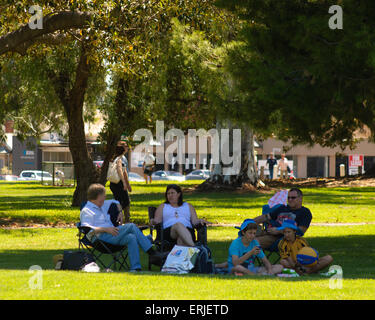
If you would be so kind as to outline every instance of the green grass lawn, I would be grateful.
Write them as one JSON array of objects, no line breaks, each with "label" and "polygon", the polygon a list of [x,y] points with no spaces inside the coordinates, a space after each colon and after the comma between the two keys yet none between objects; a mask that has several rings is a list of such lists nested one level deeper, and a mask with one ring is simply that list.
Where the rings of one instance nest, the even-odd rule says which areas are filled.
[{"label": "green grass lawn", "polygon": [[[0,184],[0,225],[11,221],[26,224],[38,223],[47,224],[65,223],[69,224],[76,223],[79,218],[79,211],[71,206],[71,199],[74,189],[66,187],[43,186],[35,183],[4,183]],[[365,188],[310,188],[302,189],[304,193],[304,205],[310,209],[313,215],[313,222],[343,223],[354,222],[375,222],[375,213],[373,209],[375,202],[375,188],[367,187]],[[196,208],[198,215],[214,223],[227,224],[237,224],[246,218],[257,216],[261,214],[261,207],[265,204],[275,191],[267,193],[210,192],[205,193],[191,192],[185,194],[184,199],[192,204]],[[165,189],[168,182],[160,182],[147,185],[143,183],[133,183],[133,191],[131,195],[131,211],[132,221],[138,224],[147,224],[147,206],[157,206],[163,202]],[[191,188],[197,184],[185,181],[182,185]],[[107,197],[112,199],[112,194],[108,187]]]},{"label": "green grass lawn", "polygon": [[[307,241],[323,255],[332,254],[335,264],[343,268],[343,289],[329,289],[329,280],[318,275],[292,279],[269,277],[248,277],[197,275],[162,275],[156,269],[138,274],[123,272],[91,274],[53,270],[52,256],[65,250],[77,248],[77,229],[70,228],[0,229],[0,299],[181,299],[375,299],[375,224],[351,226],[311,226],[306,235]],[[72,188],[45,186],[33,183],[0,183],[0,224],[15,222],[28,225],[35,223],[49,224],[64,223],[76,223],[79,217],[79,210],[70,207]],[[374,211],[375,188],[305,188],[304,204],[313,212],[313,222],[375,222]],[[240,224],[243,219],[261,214],[261,207],[273,193],[223,193],[215,192],[203,193],[187,192],[184,198],[196,207],[199,216],[216,223],[231,224]],[[147,185],[138,183],[133,185],[131,214],[134,222],[143,224],[147,222],[147,206],[158,206],[163,200],[166,183]],[[209,245],[212,250],[215,263],[226,260],[228,247],[238,232],[232,227],[209,227],[208,232]],[[43,290],[33,290],[28,286],[31,275],[28,268],[33,265],[40,265],[43,270]],[[142,264],[146,270],[147,256],[141,252]],[[185,182],[182,186],[192,188],[194,184]],[[108,199],[112,196],[108,189]]]},{"label": "green grass lawn", "polygon": [[[329,279],[316,275],[295,279],[291,278],[261,277],[250,276],[246,277],[199,275],[166,275],[158,273],[156,268],[151,272],[143,272],[139,274],[124,272],[90,274],[79,272],[53,271],[52,256],[65,250],[77,248],[76,229],[66,228],[0,230],[0,299],[157,299],[322,299],[375,299],[375,274],[374,270],[375,254],[375,225],[366,226],[326,227],[312,226],[307,237],[309,244],[318,249],[321,255],[332,254],[335,264],[342,267],[344,276],[342,289],[329,289]],[[220,262],[226,259],[227,251],[231,241],[235,238],[237,231],[231,227],[213,227],[208,230],[209,245],[212,249],[215,262]],[[31,265],[39,265],[43,269],[41,290],[30,289],[29,282],[32,275],[28,270]],[[141,252],[142,264],[146,270],[147,256]]]}]

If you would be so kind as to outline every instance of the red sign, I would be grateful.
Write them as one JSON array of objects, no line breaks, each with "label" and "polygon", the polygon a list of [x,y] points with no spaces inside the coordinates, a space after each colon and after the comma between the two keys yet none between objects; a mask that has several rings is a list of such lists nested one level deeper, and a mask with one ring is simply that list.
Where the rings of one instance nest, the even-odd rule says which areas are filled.
[{"label": "red sign", "polygon": [[355,154],[353,155],[349,155],[349,167],[356,167],[360,166],[363,167],[364,165],[364,156],[362,155]]}]

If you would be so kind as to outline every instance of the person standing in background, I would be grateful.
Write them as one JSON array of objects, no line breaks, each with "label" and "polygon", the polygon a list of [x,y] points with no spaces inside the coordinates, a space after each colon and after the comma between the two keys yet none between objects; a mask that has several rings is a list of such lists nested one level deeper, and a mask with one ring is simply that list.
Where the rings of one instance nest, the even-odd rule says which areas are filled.
[{"label": "person standing in background", "polygon": [[281,158],[278,163],[277,169],[279,170],[280,168],[280,179],[287,179],[288,175],[288,160],[285,156],[285,154],[283,154],[282,153]]},{"label": "person standing in background", "polygon": [[[127,154],[129,149],[128,145],[126,141],[118,141],[116,149],[116,154],[120,156],[124,181],[120,181],[119,184],[122,183],[123,185],[119,187],[115,188],[118,199],[116,198],[115,194],[111,188],[116,200],[120,202],[124,211],[125,224],[126,223],[130,222],[130,198],[128,192],[132,192],[132,188],[130,184],[128,176],[129,170],[128,160],[125,155]],[[119,147],[123,147],[123,151],[122,153]]]},{"label": "person standing in background", "polygon": [[271,181],[273,178],[273,174],[274,166],[277,164],[277,160],[274,158],[273,154],[270,154],[269,159],[268,157],[267,162],[269,170],[269,177]]},{"label": "person standing in background", "polygon": [[146,182],[147,185],[148,183],[148,176],[151,184],[152,182],[152,175],[154,167],[155,159],[155,158],[152,153],[148,150],[145,156],[143,164],[144,178]]}]

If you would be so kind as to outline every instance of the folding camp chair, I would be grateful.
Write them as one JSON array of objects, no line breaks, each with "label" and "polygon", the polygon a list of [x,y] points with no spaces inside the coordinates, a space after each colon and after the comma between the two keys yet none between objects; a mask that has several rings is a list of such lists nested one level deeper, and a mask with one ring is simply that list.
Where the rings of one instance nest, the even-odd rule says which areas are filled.
[{"label": "folding camp chair", "polygon": [[[271,264],[275,264],[280,260],[280,256],[279,252],[278,245],[282,238],[283,237],[281,237],[271,244],[268,248],[262,250],[267,258],[271,263]],[[262,215],[268,214],[281,205],[276,205],[270,209],[269,205],[264,205],[262,208]],[[261,225],[260,230],[262,231],[266,231],[267,229],[271,224],[266,222]],[[256,262],[260,265],[262,264],[260,260],[256,257]],[[272,256],[272,260],[271,262],[271,258]]]},{"label": "folding camp chair", "polygon": [[[76,224],[79,231],[78,235],[78,244],[79,250],[85,249],[93,255],[95,260],[101,267],[105,269],[110,269],[113,265],[113,269],[116,270],[116,264],[119,263],[119,270],[123,269],[128,271],[129,266],[126,260],[128,255],[126,245],[114,245],[110,243],[103,241],[96,237],[92,240],[89,239],[92,238],[88,235],[92,229],[86,226],[81,226],[80,222]],[[107,213],[111,215],[112,224],[113,222],[116,227],[118,224],[116,220],[119,213],[117,206],[113,203]],[[104,260],[105,255],[112,257],[111,261],[107,263]],[[86,202],[81,204],[81,209],[85,206]]]},{"label": "folding camp chair", "polygon": [[[170,242],[164,239],[163,238],[163,225],[164,224],[160,223],[154,226],[150,225],[150,238],[155,246],[156,251],[163,253],[165,253],[165,260],[167,255],[173,248],[176,242]],[[194,238],[193,240],[196,245],[207,245],[207,228],[206,224],[200,225],[193,226],[194,230]],[[149,220],[154,219],[155,215],[156,207],[148,207],[148,214]],[[154,263],[149,256],[149,260],[148,267],[150,271],[153,264],[158,266],[161,268],[165,261],[164,259],[161,264]],[[154,231],[156,231],[156,236],[154,239]]]}]

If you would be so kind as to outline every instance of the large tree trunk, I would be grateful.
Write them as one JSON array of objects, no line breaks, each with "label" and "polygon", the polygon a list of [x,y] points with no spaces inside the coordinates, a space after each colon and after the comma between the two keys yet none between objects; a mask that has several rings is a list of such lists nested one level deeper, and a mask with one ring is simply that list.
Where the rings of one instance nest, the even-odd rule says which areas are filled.
[{"label": "large tree trunk", "polygon": [[107,172],[110,160],[114,154],[117,143],[120,139],[126,125],[132,120],[130,115],[127,109],[129,100],[129,79],[120,78],[118,84],[115,101],[114,110],[116,116],[111,117],[107,123],[106,140],[105,158],[104,158],[100,173],[100,177],[99,180],[101,184],[105,185],[107,181]]},{"label": "large tree trunk", "polygon": [[[250,184],[253,186],[257,186],[258,178],[256,167],[254,144],[254,138],[252,130],[248,127],[244,125],[239,125],[235,126],[229,121],[225,121],[225,128],[229,128],[233,134],[233,129],[241,129],[241,160],[240,158],[241,167],[239,173],[235,175],[224,175],[223,171],[226,166],[220,163],[213,166],[211,177],[198,187],[199,190],[207,190],[212,189],[216,190],[221,189],[235,189],[243,187],[244,184]],[[223,125],[224,124],[218,121],[216,128],[220,134]],[[233,136],[232,134],[229,140],[230,146],[230,150],[233,150]],[[240,155],[233,154],[234,157]],[[220,153],[221,155],[221,148]]]},{"label": "large tree trunk", "polygon": [[68,132],[69,140],[69,148],[72,156],[77,184],[73,197],[72,206],[79,206],[82,202],[87,200],[87,190],[90,184],[98,181],[97,173],[87,148],[86,140],[83,117],[83,111],[84,99],[88,83],[88,79],[90,75],[90,69],[87,60],[87,53],[84,45],[82,45],[78,65],[77,63],[75,78],[72,88],[69,87],[69,79],[70,75],[63,71],[57,74],[52,70],[49,71],[49,76],[53,84],[55,91],[63,106],[66,114],[69,128]]},{"label": "large tree trunk", "polygon": [[87,60],[87,53],[83,44],[81,51],[80,59],[76,69],[76,77],[73,87],[70,92],[68,101],[64,106],[67,116],[69,127],[69,148],[72,155],[77,183],[72,202],[72,206],[79,206],[82,202],[87,200],[87,191],[90,184],[96,182],[98,179],[94,165],[87,148],[83,116],[84,97],[86,92],[88,79],[90,75],[90,69]]}]

